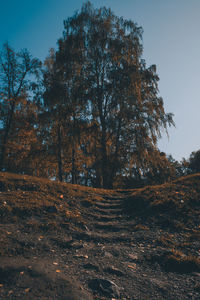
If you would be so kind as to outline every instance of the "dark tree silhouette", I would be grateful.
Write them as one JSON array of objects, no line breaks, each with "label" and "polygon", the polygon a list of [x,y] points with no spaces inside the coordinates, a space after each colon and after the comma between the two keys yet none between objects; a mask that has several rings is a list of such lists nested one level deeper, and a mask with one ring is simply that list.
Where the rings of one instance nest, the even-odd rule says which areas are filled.
[{"label": "dark tree silhouette", "polygon": [[27,50],[23,50],[18,53],[16,53],[7,43],[3,45],[2,53],[1,51],[0,56],[0,91],[1,97],[0,101],[1,105],[1,111],[0,116],[2,124],[1,135],[1,142],[0,165],[0,170],[2,170],[4,166],[4,161],[7,148],[7,144],[13,120],[14,115],[16,108],[20,106],[20,102],[25,98],[28,99],[28,93],[31,88],[31,82],[34,76],[39,76],[40,63],[38,59],[32,58]]},{"label": "dark tree silhouette", "polygon": [[189,166],[188,164],[189,172],[191,173],[195,173],[200,172],[200,150],[196,151],[195,151],[190,154],[189,161]]},{"label": "dark tree silhouette", "polygon": [[114,15],[111,10],[106,8],[94,9],[88,1],[79,12],[64,22],[65,29],[63,37],[59,41],[59,48],[56,54],[57,71],[60,75],[65,88],[65,99],[71,103],[74,111],[81,108],[87,122],[96,124],[98,134],[95,138],[96,149],[99,163],[94,164],[93,168],[97,181],[105,188],[112,187],[115,178],[119,172],[125,173],[135,169],[140,173],[152,159],[152,149],[156,149],[157,140],[161,135],[161,129],[173,124],[172,114],[166,114],[163,105],[163,100],[158,95],[158,78],[155,65],[147,68],[145,62],[142,58],[142,46],[141,41],[142,29],[133,22],[125,20]]}]

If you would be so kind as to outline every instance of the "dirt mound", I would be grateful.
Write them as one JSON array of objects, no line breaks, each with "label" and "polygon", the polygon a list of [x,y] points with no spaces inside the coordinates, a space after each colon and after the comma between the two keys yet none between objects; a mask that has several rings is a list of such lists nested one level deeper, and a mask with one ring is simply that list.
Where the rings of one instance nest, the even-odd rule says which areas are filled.
[{"label": "dirt mound", "polygon": [[180,178],[172,182],[156,186],[151,186],[131,191],[130,189],[124,203],[124,209],[129,215],[140,217],[146,223],[151,222],[158,224],[164,228],[173,228],[176,230],[185,230],[189,229],[194,230],[198,230],[200,223],[200,174],[195,174]]}]

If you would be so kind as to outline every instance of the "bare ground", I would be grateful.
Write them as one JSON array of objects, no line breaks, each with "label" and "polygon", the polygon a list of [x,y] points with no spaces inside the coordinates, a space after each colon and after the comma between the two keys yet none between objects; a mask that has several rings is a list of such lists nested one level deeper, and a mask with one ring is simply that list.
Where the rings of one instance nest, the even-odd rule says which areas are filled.
[{"label": "bare ground", "polygon": [[[139,195],[137,190],[121,191],[110,191],[94,189],[55,183],[26,176],[22,176],[0,173],[0,215],[1,219],[0,228],[0,299],[67,299],[71,300],[108,299],[130,299],[134,300],[153,299],[200,299],[200,253],[199,214],[195,215],[194,221],[196,225],[181,227],[181,220],[176,227],[166,224],[165,214],[157,215],[143,212],[139,206],[133,208],[130,204],[135,196],[138,200]],[[140,195],[146,194],[146,190],[141,190]]]}]

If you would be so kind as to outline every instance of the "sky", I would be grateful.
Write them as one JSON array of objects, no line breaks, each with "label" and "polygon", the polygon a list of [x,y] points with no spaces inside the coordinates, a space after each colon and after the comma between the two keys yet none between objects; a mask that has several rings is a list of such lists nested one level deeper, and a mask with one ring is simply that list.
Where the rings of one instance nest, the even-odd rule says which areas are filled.
[{"label": "sky", "polygon": [[[154,63],[157,67],[157,72],[160,78],[159,85],[159,95],[163,98],[164,102],[165,112],[173,112],[176,125],[177,126],[169,129],[169,139],[164,132],[162,138],[158,144],[160,150],[172,155],[175,159],[180,161],[183,157],[187,159],[192,152],[200,149],[200,116],[200,19],[199,15],[200,11],[200,0],[90,0],[94,7],[98,8],[103,6],[110,7],[115,14],[131,20],[135,22],[143,28],[143,44],[144,50],[143,57],[146,61],[148,67]],[[85,1],[75,0],[0,0],[0,49],[6,41],[17,51],[23,48],[27,48],[32,55],[44,61],[48,54],[50,48],[56,48],[58,39],[62,37],[63,29],[63,21],[74,14],[75,11],[79,10]]]}]

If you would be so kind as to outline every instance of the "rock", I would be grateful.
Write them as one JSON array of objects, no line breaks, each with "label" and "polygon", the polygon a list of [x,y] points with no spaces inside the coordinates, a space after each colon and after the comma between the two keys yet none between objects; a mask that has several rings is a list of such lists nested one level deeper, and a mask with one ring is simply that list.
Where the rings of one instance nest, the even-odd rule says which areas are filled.
[{"label": "rock", "polygon": [[104,257],[107,257],[112,258],[114,256],[109,252],[105,251],[104,253]]},{"label": "rock", "polygon": [[96,279],[91,279],[88,284],[89,288],[96,292],[98,292],[100,295],[112,298],[118,298],[120,297],[120,293],[119,288],[113,281],[108,280],[99,278],[94,278]]},{"label": "rock", "polygon": [[128,254],[129,258],[134,261],[137,260],[138,260],[138,256],[133,254]]},{"label": "rock", "polygon": [[119,276],[124,276],[125,274],[123,272],[116,268],[112,266],[110,267],[108,267],[104,269],[104,271],[110,274],[116,275]]}]

